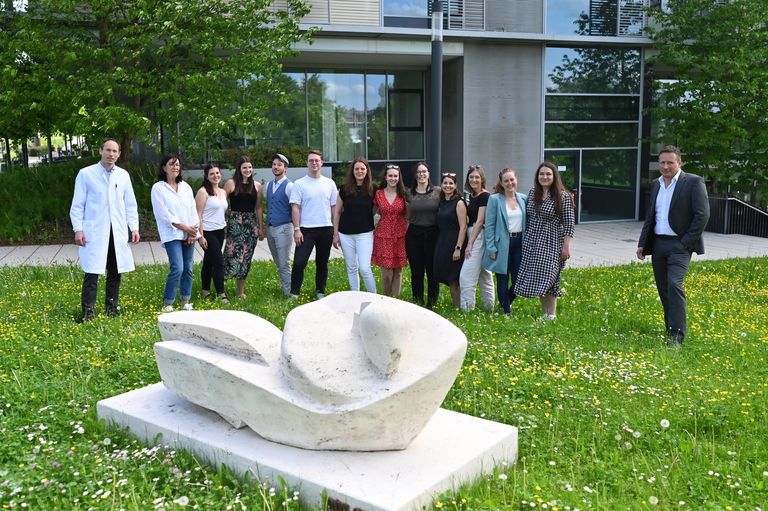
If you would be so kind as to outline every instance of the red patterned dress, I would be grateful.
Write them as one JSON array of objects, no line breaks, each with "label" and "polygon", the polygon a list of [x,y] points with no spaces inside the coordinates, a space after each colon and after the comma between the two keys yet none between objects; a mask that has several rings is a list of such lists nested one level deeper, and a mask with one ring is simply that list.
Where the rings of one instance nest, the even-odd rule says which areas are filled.
[{"label": "red patterned dress", "polygon": [[406,204],[404,197],[397,196],[392,204],[387,201],[384,190],[380,189],[376,192],[373,203],[377,206],[380,219],[374,234],[374,244],[372,258],[372,262],[379,267],[387,269],[395,269],[404,268],[407,263],[405,244],[405,237],[407,229]]}]

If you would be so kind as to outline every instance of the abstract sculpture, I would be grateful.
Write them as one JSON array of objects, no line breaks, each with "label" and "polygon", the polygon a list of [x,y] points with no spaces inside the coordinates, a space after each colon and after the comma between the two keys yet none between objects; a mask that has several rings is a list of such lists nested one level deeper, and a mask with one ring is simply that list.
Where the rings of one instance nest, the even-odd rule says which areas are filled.
[{"label": "abstract sculpture", "polygon": [[384,296],[360,292],[340,292],[294,309],[287,315],[284,332],[260,317],[237,311],[211,311],[177,312],[161,315],[158,321],[163,341],[155,345],[157,363],[165,386],[187,400],[216,412],[236,428],[247,426],[268,440],[307,449],[323,450],[375,451],[405,449],[421,431],[439,407],[455,379],[465,356],[467,341],[463,332],[446,319],[419,306]]}]

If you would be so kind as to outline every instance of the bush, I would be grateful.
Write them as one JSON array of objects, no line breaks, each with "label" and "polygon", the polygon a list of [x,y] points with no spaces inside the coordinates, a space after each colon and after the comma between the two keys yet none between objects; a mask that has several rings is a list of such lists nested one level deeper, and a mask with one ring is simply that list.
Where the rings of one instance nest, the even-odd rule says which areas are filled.
[{"label": "bush", "polygon": [[[72,233],[69,213],[74,187],[74,181],[80,168],[97,163],[97,158],[91,157],[29,168],[15,167],[0,174],[0,204],[15,206],[3,208],[0,214],[0,244],[4,245],[21,243],[40,244],[59,242],[63,239],[72,240]],[[146,166],[129,169],[139,209],[140,229],[143,239],[156,239],[156,229],[150,201],[150,189],[156,180],[154,168]]]},{"label": "bush", "polygon": [[222,164],[235,166],[240,157],[247,156],[251,159],[255,167],[271,167],[272,157],[275,153],[280,153],[286,156],[291,163],[291,167],[297,167],[304,166],[308,152],[310,148],[306,146],[294,145],[283,146],[279,145],[260,145],[256,146],[231,148],[224,151]]}]

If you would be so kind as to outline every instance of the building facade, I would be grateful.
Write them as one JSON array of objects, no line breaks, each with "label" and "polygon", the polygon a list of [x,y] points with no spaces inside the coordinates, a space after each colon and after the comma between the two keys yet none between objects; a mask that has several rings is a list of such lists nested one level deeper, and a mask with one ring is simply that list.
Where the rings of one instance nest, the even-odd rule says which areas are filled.
[{"label": "building facade", "polygon": [[[499,170],[508,166],[518,171],[521,191],[525,192],[533,185],[533,174],[541,159],[555,161],[567,186],[576,192],[579,222],[634,219],[641,215],[641,169],[648,169],[648,150],[641,145],[641,136],[649,131],[642,114],[647,97],[644,63],[650,42],[643,34],[649,0],[443,0],[444,20],[442,139],[442,170],[462,174],[471,163],[485,166],[491,187]],[[322,149],[329,164],[342,165],[359,155],[367,157],[377,171],[383,162],[396,161],[406,168],[427,156],[430,112],[431,0],[307,0],[313,11],[302,20],[306,27],[320,27],[311,44],[301,45],[298,56],[285,63],[285,87],[291,101],[273,113],[280,121],[250,134],[256,142],[304,144]]]}]

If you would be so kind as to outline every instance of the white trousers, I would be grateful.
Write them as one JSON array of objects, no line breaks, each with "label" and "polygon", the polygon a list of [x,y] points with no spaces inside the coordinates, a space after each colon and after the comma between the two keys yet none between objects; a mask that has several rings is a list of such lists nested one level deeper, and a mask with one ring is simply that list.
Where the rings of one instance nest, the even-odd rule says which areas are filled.
[{"label": "white trousers", "polygon": [[[460,303],[462,311],[467,311],[473,309],[476,303],[476,289],[479,283],[481,298],[481,302],[484,309],[492,310],[495,303],[495,293],[492,273],[482,267],[482,257],[485,249],[484,238],[482,231],[475,241],[469,258],[465,258],[463,262],[459,279],[460,291]],[[475,225],[468,227],[467,234],[468,239],[471,237],[473,228],[482,228],[482,227]]]},{"label": "white trousers", "polygon": [[374,239],[374,233],[371,231],[366,233],[354,234],[347,234],[339,233],[340,242],[346,266],[351,291],[360,291],[360,285],[358,271],[362,278],[367,292],[376,293],[376,283],[371,266],[371,262]]}]

